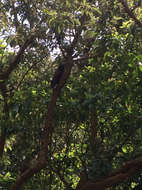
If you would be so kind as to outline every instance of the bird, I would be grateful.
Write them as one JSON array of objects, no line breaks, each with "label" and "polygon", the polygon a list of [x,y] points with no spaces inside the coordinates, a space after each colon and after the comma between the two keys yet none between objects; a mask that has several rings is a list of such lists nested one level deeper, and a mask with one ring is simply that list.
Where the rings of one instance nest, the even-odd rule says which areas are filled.
[{"label": "bird", "polygon": [[56,71],[55,72],[55,73],[51,82],[51,88],[57,87],[55,86],[58,85],[61,78],[64,72],[64,64],[60,64]]}]

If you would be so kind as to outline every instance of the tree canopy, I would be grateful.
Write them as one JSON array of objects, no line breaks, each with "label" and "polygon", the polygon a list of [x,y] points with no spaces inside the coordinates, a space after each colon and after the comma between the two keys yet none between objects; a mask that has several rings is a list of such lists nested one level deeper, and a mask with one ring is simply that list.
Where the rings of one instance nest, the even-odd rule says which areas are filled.
[{"label": "tree canopy", "polygon": [[132,1],[128,0],[51,0],[0,0],[0,7],[0,159],[0,189],[5,190],[55,190],[124,190],[136,190],[141,189],[142,185],[142,66],[142,5],[141,0]]}]

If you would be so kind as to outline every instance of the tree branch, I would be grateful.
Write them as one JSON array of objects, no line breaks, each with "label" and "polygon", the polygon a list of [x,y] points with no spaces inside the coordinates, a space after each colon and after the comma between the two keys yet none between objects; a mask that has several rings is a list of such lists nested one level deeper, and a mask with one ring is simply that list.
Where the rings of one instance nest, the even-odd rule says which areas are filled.
[{"label": "tree branch", "polygon": [[140,157],[132,161],[127,162],[117,171],[113,173],[107,177],[101,180],[94,182],[94,183],[90,181],[87,182],[85,186],[80,190],[88,190],[93,189],[95,190],[100,189],[98,190],[103,189],[111,187],[116,184],[120,183],[126,180],[131,177],[131,176],[137,172],[142,170],[142,157]]},{"label": "tree branch", "polygon": [[128,0],[119,0],[123,6],[128,15],[133,19],[136,23],[137,24],[141,27],[142,27],[142,22],[139,20],[137,18],[134,14],[130,9],[128,6],[127,1]]},{"label": "tree branch", "polygon": [[[32,177],[33,175],[43,169],[46,164],[46,156],[48,152],[48,148],[50,139],[50,137],[52,134],[54,128],[53,127],[53,114],[57,99],[66,81],[69,77],[73,64],[72,56],[73,50],[73,49],[77,42],[77,37],[75,37],[75,42],[73,39],[73,41],[74,47],[72,44],[71,45],[70,52],[67,52],[68,56],[65,59],[65,70],[63,75],[57,87],[53,89],[53,94],[52,92],[51,100],[49,104],[47,115],[47,117],[45,121],[45,125],[43,131],[43,136],[42,141],[41,150],[38,155],[38,159],[36,161],[37,163],[31,169],[30,167],[18,178],[17,179],[15,183],[12,187],[11,190],[16,190],[20,188],[28,178]],[[11,73],[9,72],[14,68],[18,61],[24,49],[24,47],[27,47],[30,43],[32,39],[31,38],[19,52],[17,56],[17,60],[15,57],[15,60],[9,69],[7,73]],[[77,35],[79,34],[78,32]],[[81,34],[81,31],[80,32]]]},{"label": "tree branch", "polygon": [[6,71],[1,74],[0,76],[0,80],[6,80],[8,79],[10,75],[17,66],[18,65],[23,54],[27,47],[33,42],[34,36],[32,36],[28,39],[27,39],[23,45],[24,46],[21,46],[17,54],[14,58],[12,62],[10,64]]},{"label": "tree branch", "polygon": [[[83,20],[82,22],[81,20],[81,27],[79,27],[74,38],[74,39],[71,44],[70,47],[67,52],[67,56],[65,58],[65,70],[63,76],[62,76],[58,86],[54,89],[53,88],[53,93],[51,99],[51,101],[48,108],[47,118],[45,123],[44,132],[44,136],[42,145],[42,151],[40,153],[41,158],[45,157],[47,152],[48,152],[49,137],[53,130],[52,122],[53,118],[53,112],[56,105],[56,102],[59,95],[65,83],[69,77],[73,64],[73,57],[72,59],[73,50],[78,41],[78,38],[82,31]],[[84,17],[85,16],[81,17],[84,18]]]},{"label": "tree branch", "polygon": [[23,174],[17,178],[16,182],[12,185],[11,190],[19,190],[20,188],[24,183],[26,181],[36,173],[40,171],[44,166],[44,162],[42,166],[41,162],[37,162],[33,167],[31,166],[30,165],[28,169],[23,172],[25,173],[21,173]]},{"label": "tree branch", "polygon": [[[31,177],[45,167],[46,163],[46,157],[48,152],[48,148],[50,143],[50,137],[52,134],[54,129],[53,125],[54,107],[55,109],[57,99],[61,91],[70,75],[73,64],[73,58],[72,56],[74,48],[78,42],[79,37],[82,31],[84,22],[84,16],[82,16],[81,20],[81,24],[78,28],[78,30],[75,35],[74,38],[74,39],[70,45],[70,47],[66,50],[67,56],[64,57],[64,67],[65,65],[63,76],[62,76],[58,85],[56,88],[53,88],[53,92],[51,98],[51,100],[48,107],[47,116],[44,127],[43,132],[43,136],[41,144],[41,148],[37,159],[36,158],[36,163],[31,169],[30,165],[29,168],[18,178],[17,179],[15,183],[12,187],[11,190],[17,190],[24,184],[25,180],[26,180]],[[34,37],[30,37],[32,38],[28,39],[19,51],[17,55],[5,74],[5,76],[9,76],[13,69],[16,67],[20,60],[21,56],[22,55],[24,51],[32,41]]]}]

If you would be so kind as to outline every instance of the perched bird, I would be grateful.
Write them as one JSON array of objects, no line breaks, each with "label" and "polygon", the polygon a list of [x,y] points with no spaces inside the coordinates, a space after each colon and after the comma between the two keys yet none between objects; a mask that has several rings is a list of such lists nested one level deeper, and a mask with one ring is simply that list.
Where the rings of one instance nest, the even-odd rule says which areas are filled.
[{"label": "perched bird", "polygon": [[52,80],[51,83],[51,88],[54,88],[58,83],[59,85],[59,82],[64,72],[64,64],[60,64],[62,65],[59,65],[58,69],[56,70]]}]

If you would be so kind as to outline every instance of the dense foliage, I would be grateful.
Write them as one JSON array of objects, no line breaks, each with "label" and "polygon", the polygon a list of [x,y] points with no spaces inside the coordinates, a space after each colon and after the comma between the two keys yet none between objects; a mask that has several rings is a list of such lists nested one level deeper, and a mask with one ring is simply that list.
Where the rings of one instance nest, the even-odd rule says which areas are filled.
[{"label": "dense foliage", "polygon": [[[20,189],[27,190],[33,189],[40,190],[53,189],[70,190],[105,190],[141,189],[142,185],[142,98],[142,21],[142,14],[141,1],[111,0],[68,0],[64,1],[60,0],[53,1],[47,0],[1,0],[0,5],[0,125],[0,190],[16,190]],[[51,81],[57,68],[64,63],[64,70],[57,82],[55,86],[51,89]]]}]

